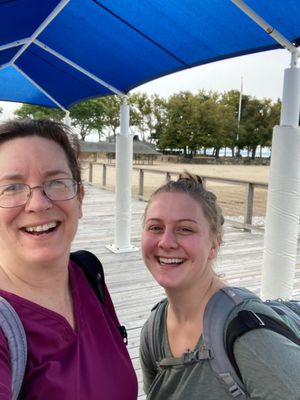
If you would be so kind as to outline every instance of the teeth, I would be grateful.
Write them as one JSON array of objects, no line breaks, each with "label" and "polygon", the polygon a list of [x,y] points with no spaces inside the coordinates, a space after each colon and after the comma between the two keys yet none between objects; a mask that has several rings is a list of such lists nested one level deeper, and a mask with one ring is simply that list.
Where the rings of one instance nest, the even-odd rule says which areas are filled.
[{"label": "teeth", "polygon": [[40,233],[41,232],[48,231],[48,230],[56,227],[57,223],[53,222],[50,223],[41,225],[40,225],[32,227],[28,227],[24,229],[28,232],[36,232]]},{"label": "teeth", "polygon": [[162,258],[160,257],[159,259],[160,263],[167,264],[181,264],[183,261],[183,259],[175,258]]}]

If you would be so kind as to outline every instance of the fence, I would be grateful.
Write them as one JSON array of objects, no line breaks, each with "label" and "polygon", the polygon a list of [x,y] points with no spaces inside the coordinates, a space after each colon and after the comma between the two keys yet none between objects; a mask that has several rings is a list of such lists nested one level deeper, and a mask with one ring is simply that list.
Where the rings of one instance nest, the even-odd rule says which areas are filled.
[{"label": "fence", "polygon": [[[222,208],[226,219],[246,229],[263,228],[265,219],[267,191],[268,185],[265,183],[254,182],[242,180],[218,178],[214,177],[202,176],[204,184],[208,190],[212,191],[218,196],[218,201]],[[132,172],[132,196],[142,201],[146,201],[154,190],[163,183],[178,176],[179,172],[153,169],[146,167],[142,168],[138,167],[133,167]],[[85,180],[93,184],[112,191],[115,191],[115,165],[96,162],[83,163],[83,175]]]}]

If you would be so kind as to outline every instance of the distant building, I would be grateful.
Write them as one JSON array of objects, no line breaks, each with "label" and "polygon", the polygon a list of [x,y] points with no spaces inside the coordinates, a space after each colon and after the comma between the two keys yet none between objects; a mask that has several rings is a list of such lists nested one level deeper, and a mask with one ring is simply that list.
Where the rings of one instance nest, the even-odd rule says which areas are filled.
[{"label": "distant building", "polygon": [[[80,149],[81,153],[80,156],[82,160],[95,162],[100,161],[105,161],[111,163],[115,160],[116,146],[114,142],[103,141],[95,142],[90,142],[80,141]],[[153,164],[153,162],[157,157],[160,153],[155,150],[155,146],[147,142],[145,142],[134,139],[133,142],[133,160],[134,164]]]}]

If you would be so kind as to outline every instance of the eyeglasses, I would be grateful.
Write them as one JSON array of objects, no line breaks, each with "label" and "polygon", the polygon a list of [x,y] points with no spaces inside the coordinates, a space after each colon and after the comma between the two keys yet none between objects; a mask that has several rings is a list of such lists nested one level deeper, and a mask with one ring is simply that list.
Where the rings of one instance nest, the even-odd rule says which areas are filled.
[{"label": "eyeglasses", "polygon": [[24,183],[14,183],[0,186],[0,208],[12,208],[21,206],[25,205],[31,196],[33,189],[40,189],[47,198],[52,201],[64,201],[69,200],[75,197],[78,192],[79,183],[74,180],[70,178],[66,178],[62,179],[57,179],[46,181],[43,185],[32,187]]}]

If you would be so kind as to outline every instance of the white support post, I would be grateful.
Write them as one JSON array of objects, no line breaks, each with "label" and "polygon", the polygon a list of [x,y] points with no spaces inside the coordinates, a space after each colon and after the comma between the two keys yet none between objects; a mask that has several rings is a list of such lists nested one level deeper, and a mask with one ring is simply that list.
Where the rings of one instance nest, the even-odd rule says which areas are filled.
[{"label": "white support post", "polygon": [[295,55],[292,55],[291,67],[285,70],[280,126],[275,127],[273,132],[272,149],[268,194],[263,263],[262,286],[261,297],[265,299],[284,298],[291,298],[292,294],[295,270],[299,224],[300,204],[300,136],[299,119],[300,97],[300,69],[295,67]]},{"label": "white support post", "polygon": [[64,124],[70,127],[71,126],[70,113],[69,111],[66,111],[64,119]]},{"label": "white support post", "polygon": [[124,96],[124,101],[121,106],[120,119],[120,134],[117,134],[116,141],[116,193],[115,216],[115,244],[105,246],[114,253],[120,253],[136,251],[139,249],[130,244],[131,230],[131,180],[132,172],[133,150],[133,137],[129,133],[129,106],[127,103],[127,98]]},{"label": "white support post", "polygon": [[291,68],[285,70],[280,126],[273,128],[272,152],[268,193],[263,264],[262,285],[261,297],[265,299],[282,298],[290,298],[292,294],[295,270],[299,224],[300,200],[300,137],[299,120],[300,98],[300,73],[297,67],[297,59],[300,54],[298,48],[253,10],[242,0],[230,0],[277,42],[291,52]]}]

